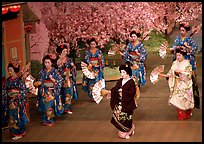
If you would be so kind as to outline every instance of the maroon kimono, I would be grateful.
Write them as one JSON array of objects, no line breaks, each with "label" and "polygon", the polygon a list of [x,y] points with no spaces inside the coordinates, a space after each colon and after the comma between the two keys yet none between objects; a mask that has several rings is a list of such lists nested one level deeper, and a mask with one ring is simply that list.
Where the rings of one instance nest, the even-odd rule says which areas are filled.
[{"label": "maroon kimono", "polygon": [[[123,132],[128,132],[131,130],[132,126],[132,117],[134,109],[136,109],[135,100],[134,102],[134,97],[136,93],[136,89],[134,80],[132,79],[128,80],[122,87],[122,78],[117,82],[116,86],[111,89],[111,97],[110,104],[111,108],[113,111],[113,115],[111,121],[112,124],[119,130]],[[121,87],[122,89],[122,96],[120,96],[118,91]]]}]

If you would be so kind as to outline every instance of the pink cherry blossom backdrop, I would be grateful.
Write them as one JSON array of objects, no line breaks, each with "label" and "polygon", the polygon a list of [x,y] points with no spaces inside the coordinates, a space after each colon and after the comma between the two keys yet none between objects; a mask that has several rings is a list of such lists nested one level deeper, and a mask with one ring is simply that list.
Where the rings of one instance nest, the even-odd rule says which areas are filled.
[{"label": "pink cherry blossom backdrop", "polygon": [[40,60],[42,59],[43,54],[49,51],[54,52],[55,47],[61,43],[72,43],[75,49],[78,50],[77,42],[80,38],[85,41],[92,36],[96,36],[98,39],[98,44],[102,49],[110,39],[124,43],[128,38],[129,34],[132,29],[136,29],[138,31],[143,34],[145,32],[155,29],[166,36],[170,35],[180,21],[190,21],[197,18],[202,12],[202,2],[28,2],[28,5],[41,20],[41,21],[37,26],[37,33],[30,35],[31,55],[31,59]]}]

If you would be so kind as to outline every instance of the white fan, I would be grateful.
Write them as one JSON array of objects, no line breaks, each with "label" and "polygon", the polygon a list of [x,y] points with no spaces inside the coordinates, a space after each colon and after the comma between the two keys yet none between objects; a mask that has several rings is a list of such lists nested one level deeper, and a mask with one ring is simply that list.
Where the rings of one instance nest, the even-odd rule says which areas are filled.
[{"label": "white fan", "polygon": [[94,71],[90,71],[88,68],[88,65],[82,61],[81,64],[82,72],[87,78],[91,79],[95,79],[95,75]]},{"label": "white fan", "polygon": [[107,92],[109,91],[105,90],[105,80],[103,79],[101,80],[96,83],[95,84],[93,87],[92,94],[93,98],[98,105],[99,103],[102,99],[105,94],[107,94]]},{"label": "white fan", "polygon": [[163,57],[163,59],[167,57],[167,53],[168,43],[166,40],[161,46],[159,50],[159,54],[162,59]]},{"label": "white fan", "polygon": [[160,65],[156,67],[152,70],[152,71],[150,75],[150,81],[154,84],[158,82],[159,80],[159,74],[162,72],[164,72],[164,65]]},{"label": "white fan", "polygon": [[31,75],[28,75],[25,80],[25,84],[27,89],[28,87],[28,91],[33,94],[36,95],[38,94],[38,88],[35,88],[33,84],[35,80]]}]

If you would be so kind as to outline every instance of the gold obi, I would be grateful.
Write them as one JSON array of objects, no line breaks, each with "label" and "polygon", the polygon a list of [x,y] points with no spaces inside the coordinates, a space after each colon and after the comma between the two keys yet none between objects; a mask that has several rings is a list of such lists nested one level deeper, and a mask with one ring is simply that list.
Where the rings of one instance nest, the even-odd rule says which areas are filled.
[{"label": "gold obi", "polygon": [[16,96],[20,93],[20,91],[16,89],[11,89],[10,91],[9,89],[7,93],[10,98],[14,98]]},{"label": "gold obi", "polygon": [[91,65],[97,67],[99,63],[99,59],[97,58],[89,58]]},{"label": "gold obi", "polygon": [[64,68],[63,71],[63,75],[70,75],[70,68]]},{"label": "gold obi", "polygon": [[139,54],[133,51],[132,52],[131,50],[130,55],[133,60],[139,60],[140,58]]},{"label": "gold obi", "polygon": [[44,85],[49,88],[53,88],[54,87],[54,83],[50,80],[44,80]]}]

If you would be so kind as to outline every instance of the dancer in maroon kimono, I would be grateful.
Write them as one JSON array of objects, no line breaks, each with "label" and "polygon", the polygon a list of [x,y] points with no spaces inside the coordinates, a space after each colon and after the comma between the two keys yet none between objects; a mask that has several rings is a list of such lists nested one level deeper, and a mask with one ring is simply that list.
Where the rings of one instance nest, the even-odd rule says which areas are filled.
[{"label": "dancer in maroon kimono", "polygon": [[109,95],[111,94],[110,106],[113,111],[113,115],[111,121],[111,122],[119,131],[118,133],[119,137],[127,139],[129,139],[132,134],[134,134],[134,130],[135,128],[132,119],[133,115],[133,111],[136,109],[135,98],[134,100],[136,93],[136,86],[134,81],[131,77],[132,75],[132,71],[129,65],[121,65],[119,68],[120,73],[122,78],[118,81],[115,87],[113,87],[109,93]]}]

